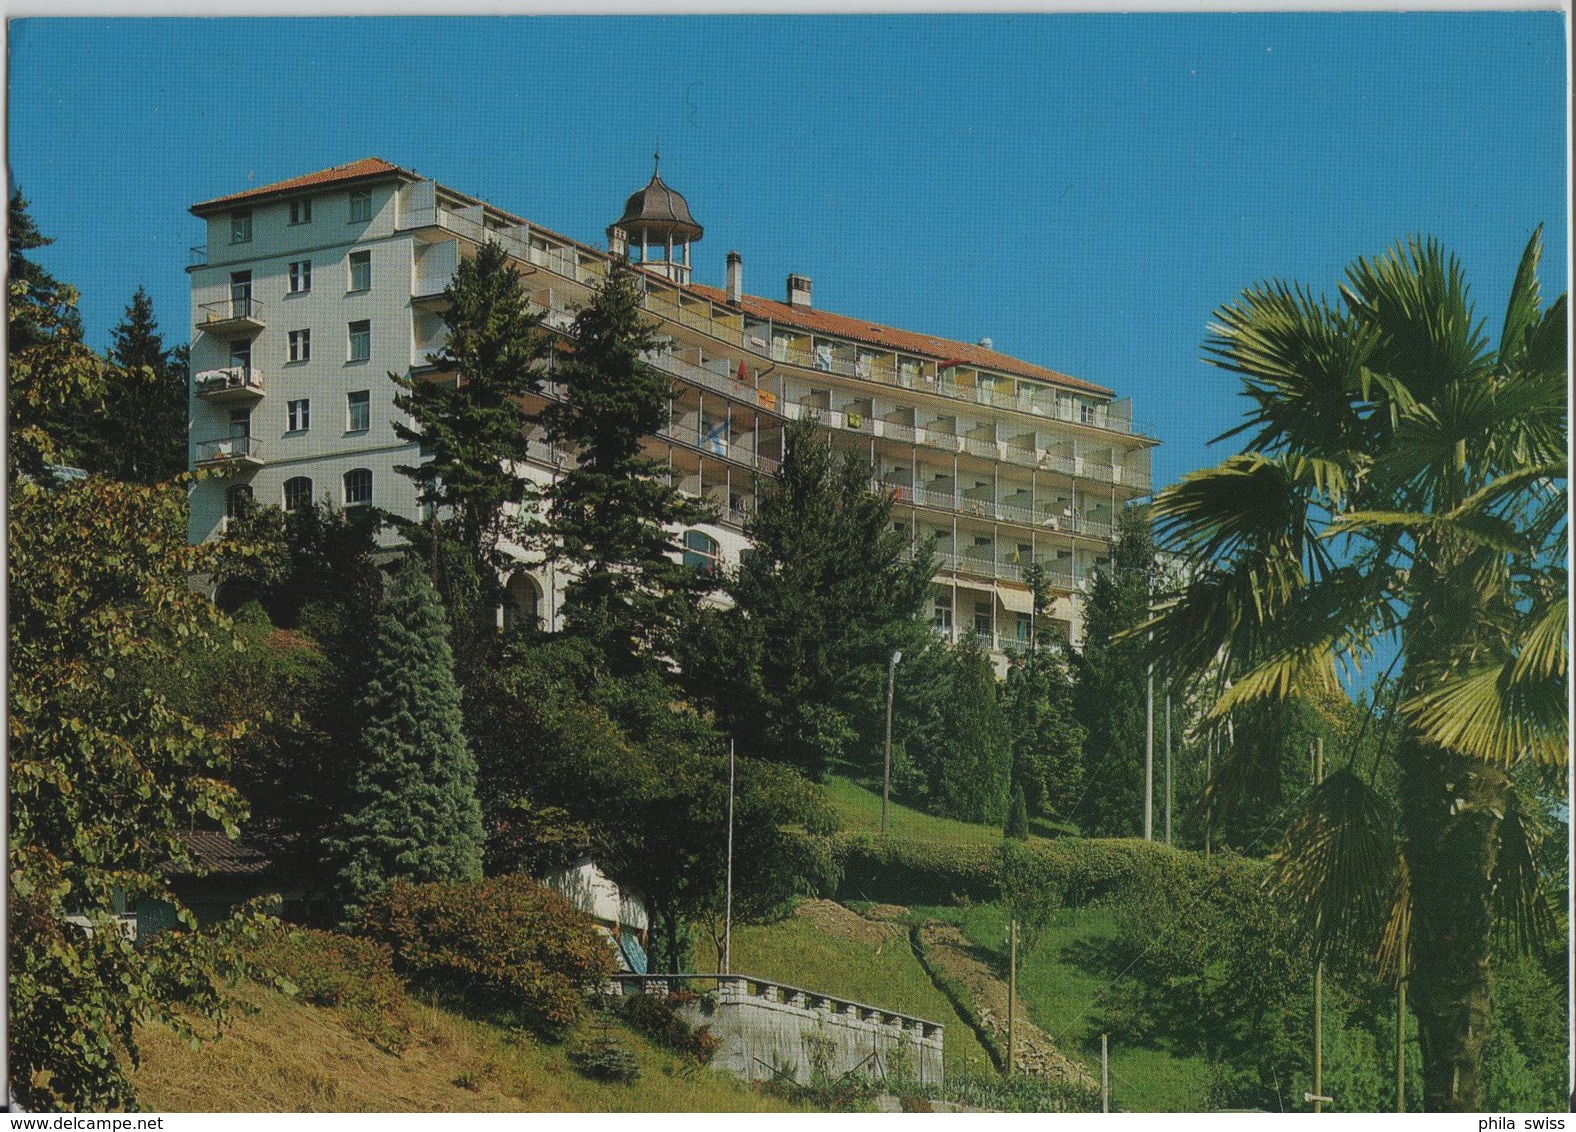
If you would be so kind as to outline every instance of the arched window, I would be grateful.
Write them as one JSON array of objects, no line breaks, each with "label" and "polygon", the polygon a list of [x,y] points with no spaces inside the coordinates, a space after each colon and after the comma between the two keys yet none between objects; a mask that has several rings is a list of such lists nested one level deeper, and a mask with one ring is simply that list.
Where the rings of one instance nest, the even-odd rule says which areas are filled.
[{"label": "arched window", "polygon": [[344,495],[344,504],[348,506],[370,504],[372,500],[372,473],[369,469],[357,468],[346,472],[343,477]]},{"label": "arched window", "polygon": [[254,501],[253,488],[248,484],[241,483],[231,486],[226,492],[226,516],[232,520],[245,514],[250,508]]},{"label": "arched window", "polygon": [[506,631],[535,628],[539,624],[541,596],[541,591],[536,581],[521,569],[510,578],[505,588],[503,607],[503,624]]},{"label": "arched window", "polygon": [[311,506],[313,499],[313,481],[307,477],[295,477],[285,481],[283,485],[284,509],[288,512],[299,510]]},{"label": "arched window", "polygon": [[684,543],[683,564],[704,575],[711,576],[716,574],[720,560],[720,549],[717,541],[702,531],[693,529],[684,533]]}]

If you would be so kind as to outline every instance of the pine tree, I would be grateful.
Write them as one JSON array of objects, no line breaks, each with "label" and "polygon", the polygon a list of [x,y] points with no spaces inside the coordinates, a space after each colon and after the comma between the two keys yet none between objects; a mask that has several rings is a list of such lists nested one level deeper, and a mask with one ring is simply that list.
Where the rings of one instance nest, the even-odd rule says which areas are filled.
[{"label": "pine tree", "polygon": [[690,662],[695,689],[746,748],[759,757],[791,765],[816,778],[849,754],[860,726],[880,717],[888,660],[896,648],[912,655],[926,630],[916,619],[926,599],[933,570],[929,555],[910,556],[908,535],[892,530],[891,500],[870,493],[871,466],[854,452],[839,456],[812,419],[789,424],[779,476],[762,484],[757,511],[746,528],[753,548],[727,586],[734,607],[716,617]]},{"label": "pine tree", "polygon": [[521,540],[539,495],[518,466],[529,451],[520,399],[541,388],[537,362],[545,343],[538,315],[531,314],[520,278],[501,245],[489,241],[472,260],[463,260],[446,290],[448,338],[442,351],[429,360],[457,376],[453,382],[389,374],[404,391],[393,399],[396,408],[411,415],[414,427],[395,421],[392,427],[402,440],[418,443],[425,458],[419,465],[395,467],[417,485],[419,502],[431,509],[427,522],[400,522],[408,542],[430,570],[451,624],[450,643],[462,682],[466,684],[496,659],[494,619],[501,597],[498,573],[505,563],[502,542]]},{"label": "pine tree", "polygon": [[1095,571],[1086,604],[1083,650],[1077,660],[1077,691],[1074,701],[1075,717],[1085,730],[1083,795],[1076,815],[1085,835],[1134,836],[1143,829],[1143,771],[1147,666],[1142,654],[1142,642],[1116,640],[1119,633],[1144,623],[1156,573],[1154,544],[1145,507],[1134,507],[1122,512],[1112,565]]},{"label": "pine tree", "polygon": [[8,483],[15,484],[20,475],[39,482],[49,478],[49,465],[78,463],[85,447],[75,423],[94,413],[102,414],[107,375],[103,360],[83,343],[75,289],[60,282],[24,253],[53,243],[39,232],[19,191],[10,196],[8,227],[9,263],[7,318],[8,394]]},{"label": "pine tree", "polygon": [[462,261],[446,291],[448,336],[444,349],[431,360],[458,375],[453,384],[416,376],[389,375],[405,392],[395,397],[395,408],[412,416],[415,428],[394,421],[394,429],[400,440],[419,443],[427,458],[419,466],[396,469],[416,483],[420,503],[449,510],[453,536],[479,561],[496,566],[500,542],[509,532],[507,506],[529,504],[530,483],[512,467],[526,458],[528,446],[518,399],[541,388],[536,362],[542,347],[539,316],[531,314],[518,271],[509,264],[507,252],[497,242],[488,242],[472,260]]},{"label": "pine tree", "polygon": [[1028,809],[1033,814],[1069,817],[1082,785],[1084,730],[1073,718],[1074,687],[1066,662],[1057,649],[1045,648],[1025,657],[1012,658],[1003,691],[1003,709],[1008,721],[1013,754],[1012,775],[1014,789],[1023,791]]},{"label": "pine tree", "polygon": [[1028,812],[1024,788],[1021,785],[1014,787],[1003,836],[1010,839],[1026,839],[1029,835]]},{"label": "pine tree", "polygon": [[923,732],[910,738],[912,757],[925,778],[930,808],[940,815],[998,826],[1007,817],[1012,757],[1009,729],[998,696],[997,682],[990,660],[978,643],[967,638],[945,649],[944,677],[933,691],[932,722]]},{"label": "pine tree", "polygon": [[554,373],[564,389],[564,400],[550,404],[540,416],[550,442],[575,452],[575,462],[550,489],[549,523],[556,555],[574,571],[562,607],[567,629],[596,644],[610,672],[625,675],[645,668],[673,646],[680,627],[692,617],[699,595],[715,585],[679,560],[679,546],[668,528],[706,520],[710,509],[670,487],[661,464],[642,455],[642,438],[655,434],[665,422],[671,381],[640,358],[654,346],[651,326],[640,313],[637,275],[629,266],[616,262],[589,305],[580,311],[571,330],[572,346]]},{"label": "pine tree", "polygon": [[346,906],[353,909],[398,877],[420,882],[474,879],[480,876],[483,834],[476,792],[476,764],[463,736],[460,703],[442,608],[419,561],[409,557],[389,584],[383,609],[375,622],[376,647],[358,710],[364,720],[357,765],[351,777],[348,809],[329,847],[340,863],[339,888]]},{"label": "pine tree", "polygon": [[112,346],[107,359],[117,368],[111,370],[104,411],[80,422],[80,428],[91,440],[84,454],[85,466],[119,480],[152,484],[166,482],[187,468],[187,375],[184,357],[165,347],[148,293],[139,286],[121,322],[112,330]]}]

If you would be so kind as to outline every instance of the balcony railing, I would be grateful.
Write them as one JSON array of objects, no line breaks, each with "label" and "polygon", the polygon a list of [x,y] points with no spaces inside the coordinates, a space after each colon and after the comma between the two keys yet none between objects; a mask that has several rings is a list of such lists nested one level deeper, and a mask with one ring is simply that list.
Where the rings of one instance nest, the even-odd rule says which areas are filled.
[{"label": "balcony railing", "polygon": [[232,366],[197,373],[192,380],[197,396],[214,403],[255,400],[264,396],[264,385],[261,373],[249,366]]},{"label": "balcony railing", "polygon": [[228,437],[196,442],[195,461],[200,466],[214,466],[232,463],[242,463],[254,466],[261,466],[263,462],[262,445],[255,437]]},{"label": "balcony railing", "polygon": [[208,259],[208,248],[206,244],[189,247],[189,267],[199,267],[206,266]]},{"label": "balcony railing", "polygon": [[203,315],[196,325],[196,329],[219,335],[256,332],[264,329],[261,302],[248,296],[236,296],[226,299],[198,305]]}]

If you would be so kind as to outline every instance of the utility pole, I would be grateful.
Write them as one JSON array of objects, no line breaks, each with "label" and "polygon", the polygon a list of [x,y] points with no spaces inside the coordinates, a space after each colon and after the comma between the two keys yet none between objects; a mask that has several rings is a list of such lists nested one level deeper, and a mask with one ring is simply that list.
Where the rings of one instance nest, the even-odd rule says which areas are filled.
[{"label": "utility pole", "polygon": [[888,812],[891,777],[891,752],[895,670],[902,658],[901,650],[893,651],[890,659],[886,706],[886,722],[884,768],[881,820],[881,834],[886,834],[888,826]]},{"label": "utility pole", "polygon": [[1102,1113],[1109,1113],[1108,1035],[1102,1032],[1101,1037],[1101,1076],[1100,1080],[1101,1106]]},{"label": "utility pole", "polygon": [[1407,975],[1405,965],[1407,958],[1405,945],[1403,944],[1397,983],[1398,996],[1396,1022],[1396,1112],[1405,1113],[1405,1103],[1404,1099],[1405,1085],[1406,989]]},{"label": "utility pole", "polygon": [[[1316,964],[1314,979],[1314,1040],[1313,1063],[1313,1104],[1315,1113],[1322,1113],[1324,1101],[1322,1081],[1322,960]],[[1314,771],[1316,788],[1323,783],[1323,737],[1316,739],[1314,758]]]},{"label": "utility pole", "polygon": [[735,743],[730,737],[728,815],[726,874],[725,920],[722,973],[727,974],[731,973],[731,914],[733,883],[733,846],[735,779]]},{"label": "utility pole", "polygon": [[1153,747],[1154,715],[1153,692],[1153,664],[1151,660],[1147,668],[1146,691],[1145,779],[1144,840],[1153,841]]},{"label": "utility pole", "polygon": [[1165,761],[1165,843],[1168,847],[1172,845],[1172,758],[1171,735],[1171,688],[1168,680],[1165,693],[1165,716],[1164,729],[1165,747],[1164,751]]},{"label": "utility pole", "polygon": [[1015,1014],[1016,980],[1017,924],[1015,917],[1009,921],[1009,983],[1007,1032],[1008,1036],[1006,1074],[1010,1077],[1014,1074],[1015,1052]]}]

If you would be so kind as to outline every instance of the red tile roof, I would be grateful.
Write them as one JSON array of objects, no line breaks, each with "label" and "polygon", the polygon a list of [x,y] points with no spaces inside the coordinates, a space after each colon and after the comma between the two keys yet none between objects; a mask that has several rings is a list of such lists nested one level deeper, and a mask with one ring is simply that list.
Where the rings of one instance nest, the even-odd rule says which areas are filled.
[{"label": "red tile roof", "polygon": [[[851,317],[746,295],[740,304],[748,313],[783,325],[845,337],[869,344],[946,361],[957,361],[1000,372],[1035,378],[1068,388],[1114,397],[1114,391],[980,346],[894,328]],[[197,214],[245,200],[317,186],[328,185],[393,174],[416,181],[420,176],[375,156],[196,204],[189,210]],[[702,284],[689,284],[686,289],[719,304],[726,304],[725,291]],[[590,246],[558,235],[534,223],[531,227],[590,251]],[[498,208],[493,210],[517,223],[526,222]],[[463,198],[481,204],[472,197]]]},{"label": "red tile roof", "polygon": [[[843,337],[908,353],[922,355],[944,361],[957,361],[995,371],[1034,378],[1069,388],[1113,396],[1112,390],[1038,366],[980,346],[899,329],[825,311],[744,295],[740,305],[747,313],[779,324]],[[725,304],[726,295],[723,289],[692,283],[689,289],[714,302]]]},{"label": "red tile roof", "polygon": [[216,198],[193,205],[189,210],[198,215],[207,210],[245,200],[273,194],[391,174],[397,174],[413,180],[419,179],[416,174],[376,157],[368,157],[356,161],[271,184]]}]

